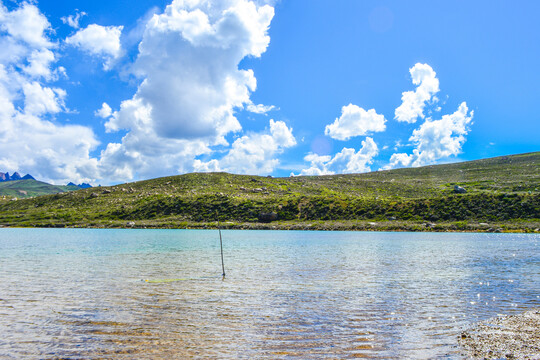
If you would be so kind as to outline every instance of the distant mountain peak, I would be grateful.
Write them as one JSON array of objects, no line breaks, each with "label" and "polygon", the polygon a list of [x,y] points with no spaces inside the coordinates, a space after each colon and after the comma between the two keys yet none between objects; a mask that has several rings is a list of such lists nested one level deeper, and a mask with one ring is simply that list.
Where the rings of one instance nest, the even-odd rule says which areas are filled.
[{"label": "distant mountain peak", "polygon": [[7,173],[0,172],[0,182],[6,181],[25,180],[35,180],[35,179],[32,175],[28,174],[26,174],[23,178],[18,172],[14,172],[11,176],[8,171]]},{"label": "distant mountain peak", "polygon": [[86,183],[76,184],[72,182],[70,182],[66,185],[69,186],[76,186],[82,189],[91,188],[93,187],[90,184]]}]

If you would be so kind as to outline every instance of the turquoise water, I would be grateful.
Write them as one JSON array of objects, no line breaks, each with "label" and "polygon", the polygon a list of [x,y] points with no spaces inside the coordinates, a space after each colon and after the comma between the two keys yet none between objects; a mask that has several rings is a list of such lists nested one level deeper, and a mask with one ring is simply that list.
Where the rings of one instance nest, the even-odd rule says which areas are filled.
[{"label": "turquoise water", "polygon": [[[419,358],[461,359],[457,337],[461,330],[479,321],[501,314],[512,314],[540,305],[540,235],[261,231],[223,231],[226,278],[222,280],[218,231],[183,230],[0,229],[0,359],[42,359],[65,358],[88,359],[115,358],[178,359],[191,358],[252,359]],[[145,282],[165,279],[184,279],[171,282]]]}]

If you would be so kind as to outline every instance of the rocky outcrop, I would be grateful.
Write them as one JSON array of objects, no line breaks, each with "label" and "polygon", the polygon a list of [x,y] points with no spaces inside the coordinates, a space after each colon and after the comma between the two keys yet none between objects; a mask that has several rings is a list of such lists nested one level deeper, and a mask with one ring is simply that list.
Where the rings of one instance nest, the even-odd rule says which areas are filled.
[{"label": "rocky outcrop", "polygon": [[261,223],[262,222],[268,223],[269,222],[278,220],[278,214],[274,212],[261,212],[260,214],[259,212],[258,219]]},{"label": "rocky outcrop", "polygon": [[461,187],[462,186],[455,185],[454,188],[454,192],[457,193],[462,194],[467,192],[465,188]]}]

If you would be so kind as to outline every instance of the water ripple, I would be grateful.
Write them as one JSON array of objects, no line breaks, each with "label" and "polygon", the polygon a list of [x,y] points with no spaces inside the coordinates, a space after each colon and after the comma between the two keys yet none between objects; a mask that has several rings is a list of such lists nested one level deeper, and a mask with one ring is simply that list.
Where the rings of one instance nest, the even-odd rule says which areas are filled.
[{"label": "water ripple", "polygon": [[337,359],[461,358],[455,338],[463,328],[475,322],[502,313],[514,313],[540,304],[540,258],[537,235],[421,234],[398,233],[223,231],[227,276],[222,280],[217,233],[212,231],[62,230],[1,229],[0,249],[0,359],[101,359],[105,358],[200,359]]}]

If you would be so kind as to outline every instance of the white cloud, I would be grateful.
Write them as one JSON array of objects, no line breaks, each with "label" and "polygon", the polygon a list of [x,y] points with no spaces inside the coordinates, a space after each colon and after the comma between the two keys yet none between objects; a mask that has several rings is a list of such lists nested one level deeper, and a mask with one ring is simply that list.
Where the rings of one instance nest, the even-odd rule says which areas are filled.
[{"label": "white cloud", "polygon": [[468,126],[471,122],[474,114],[472,110],[469,114],[467,105],[464,101],[459,107],[457,111],[452,114],[443,116],[442,119],[433,121],[427,120],[416,130],[414,130],[410,140],[417,146],[413,151],[415,158],[412,166],[421,166],[434,163],[437,160],[457,155],[461,152],[462,146],[465,141],[465,137],[469,130]]},{"label": "white cloud", "polygon": [[258,114],[264,114],[268,113],[268,112],[276,109],[277,108],[273,105],[268,105],[258,104],[256,105],[252,103],[251,103],[246,106],[247,111]]},{"label": "white cloud", "polygon": [[48,80],[53,79],[53,74],[51,70],[51,65],[56,60],[53,52],[48,49],[45,48],[33,50],[28,59],[29,66],[23,67],[24,72],[29,75],[35,78],[42,77]]},{"label": "white cloud", "polygon": [[97,161],[90,158],[89,153],[99,144],[91,129],[83,126],[71,125],[59,125],[52,122],[43,120],[36,116],[18,113],[11,117],[0,116],[0,120],[3,130],[0,134],[0,168],[28,172],[41,180],[66,183],[70,181],[89,181],[95,178],[97,171]]},{"label": "white cloud", "polygon": [[122,43],[125,48],[128,49],[138,45],[142,39],[148,22],[150,21],[155,14],[161,13],[160,7],[156,6],[152,6],[146,11],[144,15],[137,19],[135,27],[130,27],[127,31],[123,33],[122,38]]},{"label": "white cloud", "polygon": [[21,41],[34,48],[52,47],[52,45],[45,32],[50,29],[50,24],[47,19],[39,10],[36,6],[25,2],[17,9],[10,12],[0,3],[0,28],[8,33],[13,40]]},{"label": "white cloud", "polygon": [[[147,23],[132,71],[142,80],[135,95],[122,103],[105,124],[107,131],[112,132],[122,129],[128,131],[121,143],[112,145],[102,155],[102,161],[110,169],[127,167],[122,176],[148,174],[159,159],[161,170],[173,173],[193,170],[193,159],[198,156],[211,153],[211,146],[226,145],[225,135],[243,129],[234,114],[236,110],[246,108],[258,111],[271,109],[253,105],[249,95],[256,89],[256,80],[252,70],[242,70],[238,68],[240,61],[247,56],[259,57],[266,49],[270,40],[267,31],[275,11],[269,6],[259,6],[248,0],[233,0],[219,1],[197,0],[187,1],[173,0],[162,14],[155,14]],[[254,135],[250,134],[237,139],[226,159],[220,160],[219,165],[225,169],[232,169],[233,165],[228,163]],[[261,169],[257,170],[248,165],[240,167],[238,171],[264,172],[274,165],[261,165]],[[274,164],[273,159],[268,158],[269,163]],[[276,134],[269,136],[275,139]]]},{"label": "white cloud", "polygon": [[234,173],[253,174],[270,174],[279,164],[279,160],[275,157],[286,149],[296,145],[296,140],[292,133],[292,129],[287,127],[285,123],[281,121],[270,120],[270,129],[262,133],[255,133],[246,135],[239,138],[233,143],[231,148],[227,154],[220,160],[213,159],[207,162],[203,162],[195,159],[194,166],[194,171],[225,171]]},{"label": "white cloud", "polygon": [[378,147],[371,137],[366,137],[366,141],[362,141],[362,147],[357,151],[351,148],[343,148],[342,151],[333,156],[327,155],[322,156],[312,153],[305,156],[304,160],[310,162],[310,167],[306,169],[303,169],[299,175],[327,175],[339,173],[361,173],[371,171],[369,165],[373,163],[373,159],[378,153]]},{"label": "white cloud", "polygon": [[342,140],[347,140],[352,137],[365,135],[371,132],[380,132],[386,129],[384,116],[377,114],[375,110],[371,109],[367,111],[362,108],[352,104],[343,107],[341,117],[336,119],[333,124],[327,125],[325,129],[325,134],[335,139]]},{"label": "white cloud", "polygon": [[50,24],[46,18],[40,13],[36,6],[30,4],[25,2],[17,9],[10,12],[3,5],[0,0],[0,49],[0,63],[6,66],[15,66],[23,70],[29,75],[36,77],[44,77],[48,79],[52,76],[49,68],[55,60],[54,54],[49,50],[57,46],[49,40],[46,33],[50,31]]},{"label": "white cloud", "polygon": [[64,99],[67,93],[62,89],[56,88],[42,87],[39,83],[35,81],[31,83],[29,82],[24,83],[22,87],[25,105],[24,109],[24,113],[38,116],[46,114],[55,114],[64,110]]},{"label": "white cloud", "polygon": [[80,12],[76,11],[78,12],[74,15],[70,15],[66,17],[61,17],[61,21],[65,24],[66,24],[73,28],[77,29],[81,26],[79,26],[79,21],[81,17],[87,15],[85,12]]},{"label": "white cloud", "polygon": [[439,91],[439,81],[436,76],[435,72],[429,65],[417,63],[413,67],[409,69],[412,79],[413,84],[417,85],[416,91],[407,91],[402,93],[402,103],[395,111],[395,119],[400,122],[415,123],[418,117],[424,118],[424,114],[423,114],[426,103],[432,100],[435,101],[438,99],[432,97]]},{"label": "white cloud", "polygon": [[151,118],[151,108],[144,105],[140,98],[122,101],[120,110],[113,113],[111,119],[105,123],[106,132],[113,132],[122,129],[130,129],[136,132],[141,132],[145,130],[145,128],[150,128]]},{"label": "white cloud", "polygon": [[[10,75],[3,64],[0,64],[0,119],[12,117],[15,113],[15,107],[13,103],[16,95],[17,90],[13,87],[12,83],[12,79]],[[0,128],[0,134],[4,131]]]},{"label": "white cloud", "polygon": [[72,36],[65,40],[67,44],[75,46],[89,53],[89,54],[101,57],[105,60],[104,67],[105,70],[110,69],[112,62],[122,55],[122,49],[120,41],[120,37],[124,26],[103,26],[95,24],[91,24],[84,29],[80,30]]},{"label": "white cloud", "polygon": [[64,68],[53,68],[56,57],[53,51],[57,46],[47,38],[46,32],[50,26],[47,20],[34,5],[25,2],[19,8],[10,12],[0,4],[0,45],[9,55],[0,54],[0,170],[26,172],[46,181],[89,181],[95,178],[97,171],[97,160],[91,158],[89,154],[99,144],[93,133],[88,127],[73,125],[63,125],[43,118],[49,118],[65,110],[66,92],[62,89],[48,86],[47,82],[55,79],[57,74],[63,74]]},{"label": "white cloud", "polygon": [[406,167],[410,166],[410,165],[413,160],[414,157],[411,153],[411,155],[404,153],[393,153],[390,159],[390,163],[387,165],[381,168],[381,170],[387,170],[399,167]]},{"label": "white cloud", "polygon": [[98,117],[105,118],[107,118],[111,116],[112,114],[112,110],[110,106],[106,103],[104,101],[101,108],[95,111],[94,115]]},{"label": "white cloud", "polygon": [[121,143],[111,143],[101,152],[99,166],[102,177],[111,181],[129,181],[135,178],[154,178],[162,176],[188,172],[193,170],[192,164],[195,157],[204,154],[209,154],[211,151],[206,141],[194,139],[166,139],[156,134],[152,125],[151,108],[144,105],[140,98],[122,101],[120,110],[112,112],[110,119],[105,125],[108,132],[124,129],[130,130],[123,138]]},{"label": "white cloud", "polygon": [[464,101],[453,114],[445,115],[439,120],[435,120],[427,119],[418,129],[414,130],[412,136],[408,139],[416,146],[412,154],[400,153],[393,154],[390,160],[390,164],[382,169],[390,169],[399,166],[407,166],[411,165],[415,167],[422,166],[435,163],[438,160],[458,155],[461,151],[465,138],[469,131],[469,126],[472,122],[474,112],[469,110]]},{"label": "white cloud", "polygon": [[101,152],[99,166],[101,177],[110,181],[131,181],[135,178],[151,178],[188,172],[193,170],[192,164],[195,157],[203,154],[207,154],[211,151],[203,141],[196,141],[160,138],[149,128],[138,131],[131,131],[123,137],[121,143],[109,143],[106,149]]},{"label": "white cloud", "polygon": [[266,33],[273,15],[273,8],[268,6],[258,7],[253,3],[243,0],[234,0],[215,2],[201,0],[187,2],[176,0],[168,6],[163,14],[154,16],[149,22],[139,47],[140,52],[135,65],[136,73],[145,78],[133,99],[151,109],[151,124],[158,135],[166,138],[187,139],[222,136],[232,131],[238,131],[242,128],[234,115],[234,109],[250,103],[249,94],[256,89],[256,80],[252,70],[238,70],[238,64],[246,56],[260,56],[265,50],[270,40]]}]

